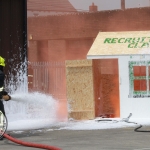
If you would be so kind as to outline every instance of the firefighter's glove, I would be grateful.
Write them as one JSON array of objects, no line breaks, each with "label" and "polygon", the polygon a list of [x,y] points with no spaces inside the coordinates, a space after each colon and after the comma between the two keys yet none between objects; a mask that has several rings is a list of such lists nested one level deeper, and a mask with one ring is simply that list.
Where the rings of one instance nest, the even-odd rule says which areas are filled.
[{"label": "firefighter's glove", "polygon": [[5,91],[1,91],[1,94],[3,95],[7,95],[9,94]]},{"label": "firefighter's glove", "polygon": [[7,101],[11,100],[11,96],[7,95],[3,95],[2,98],[3,100]]}]

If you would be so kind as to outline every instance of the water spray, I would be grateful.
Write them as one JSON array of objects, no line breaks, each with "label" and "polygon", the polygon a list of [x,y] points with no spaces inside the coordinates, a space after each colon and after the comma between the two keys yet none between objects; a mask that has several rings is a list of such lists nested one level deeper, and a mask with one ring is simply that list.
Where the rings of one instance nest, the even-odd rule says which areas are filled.
[{"label": "water spray", "polygon": [[[11,141],[20,145],[26,146],[27,147],[31,147],[44,149],[51,150],[60,150],[62,149],[53,146],[40,144],[29,142],[22,141],[12,137],[9,135],[5,133],[7,129],[7,120],[6,115],[5,117],[1,111],[0,113],[0,137],[4,137]],[[12,101],[21,102],[25,103],[29,101],[30,100],[23,99],[25,98],[20,99],[19,96],[16,95],[15,97],[15,95],[11,97],[13,98],[11,99]],[[36,103],[35,101],[31,101],[31,102],[35,102]]]},{"label": "water spray", "polygon": [[11,96],[11,100],[13,101],[20,102],[24,102],[26,101],[22,101],[18,98],[13,96]]},{"label": "water spray", "polygon": [[[14,122],[18,119],[19,116],[19,119],[27,119],[32,121],[36,118],[38,122],[39,126],[37,127],[41,126],[41,121],[39,124],[39,118],[45,119],[46,117],[50,120],[49,121],[48,123],[46,121],[46,126],[52,119],[53,121],[53,115],[55,114],[55,110],[56,102],[51,96],[39,93],[38,92],[34,93],[28,93],[28,88],[27,67],[27,62],[26,57],[24,60],[22,53],[19,53],[22,55],[18,55],[23,61],[16,64],[16,57],[14,57],[10,60],[11,64],[9,65],[10,69],[5,81],[5,89],[7,89],[11,95],[11,99],[8,103],[4,101],[5,109],[5,111],[7,115],[7,119],[3,114],[0,115],[3,115],[0,119],[1,119],[0,128],[0,133],[1,137],[4,137],[11,141],[24,146],[52,150],[62,150],[59,148],[47,145],[37,144],[38,143],[25,142],[14,138],[6,134],[6,131],[10,129],[9,128],[12,120],[13,123]],[[21,124],[15,124],[15,128],[19,131],[19,126],[21,126]],[[9,126],[7,130],[7,127],[7,120],[8,118]],[[24,122],[24,127],[28,126]],[[6,123],[3,121],[4,120],[6,120]],[[42,123],[44,123],[45,124],[44,120]]]},{"label": "water spray", "polygon": [[0,140],[2,138],[5,133],[7,129],[8,123],[7,119],[0,110]]}]

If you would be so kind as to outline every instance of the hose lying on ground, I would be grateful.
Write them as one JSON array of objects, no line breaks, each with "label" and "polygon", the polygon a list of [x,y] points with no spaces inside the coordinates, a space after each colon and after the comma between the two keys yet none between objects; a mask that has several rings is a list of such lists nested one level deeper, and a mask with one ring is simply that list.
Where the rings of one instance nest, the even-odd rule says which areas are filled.
[{"label": "hose lying on ground", "polygon": [[58,148],[52,146],[40,144],[33,143],[29,142],[25,142],[14,138],[10,136],[5,133],[4,134],[3,136],[9,140],[13,142],[24,146],[38,148],[50,150],[60,150],[62,149]]},{"label": "hose lying on ground", "polygon": [[138,130],[143,127],[141,124],[134,122],[129,122],[129,121],[126,123],[132,123],[137,125],[139,126],[135,128],[134,131],[137,132],[150,132],[150,130]]},{"label": "hose lying on ground", "polygon": [[123,120],[124,121],[128,123],[132,123],[137,125],[139,126],[135,128],[134,131],[137,132],[150,132],[150,131],[146,130],[138,130],[143,127],[141,124],[134,122],[130,122],[129,120],[132,115],[132,113],[130,113],[128,117]]},{"label": "hose lying on ground", "polygon": [[[139,126],[135,128],[134,131],[137,132],[150,132],[150,130],[138,130],[143,127],[141,124],[134,122],[130,122],[129,120],[132,115],[132,114],[131,112],[127,118],[123,118],[121,121],[122,123],[122,121],[128,123],[132,123],[137,125]],[[116,122],[120,122],[120,121],[111,119],[100,119],[95,121],[98,121],[96,122],[108,121],[112,121],[118,123]]]},{"label": "hose lying on ground", "polygon": [[107,121],[120,122],[128,122],[130,118],[132,115],[132,114],[131,112],[127,118],[123,118],[123,119],[119,121],[120,120],[108,119],[109,118],[105,119],[106,118],[95,120],[95,121],[99,122],[103,121]]},{"label": "hose lying on ground", "polygon": [[38,148],[50,150],[60,150],[62,149],[58,148],[52,146],[40,144],[33,143],[29,142],[25,142],[14,138],[10,136],[5,133],[7,129],[8,124],[7,117],[2,114],[4,113],[1,113],[0,119],[2,119],[2,123],[1,127],[2,129],[0,131],[0,138],[4,137],[11,141],[24,146]]}]

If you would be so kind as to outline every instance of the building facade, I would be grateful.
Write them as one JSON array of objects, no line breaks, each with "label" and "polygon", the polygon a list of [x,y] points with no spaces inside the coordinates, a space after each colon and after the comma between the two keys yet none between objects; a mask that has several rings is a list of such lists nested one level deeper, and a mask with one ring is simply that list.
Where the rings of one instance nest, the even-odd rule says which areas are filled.
[{"label": "building facade", "polygon": [[[99,32],[103,32],[134,31],[146,31],[150,30],[150,7],[140,8],[125,9],[124,1],[121,2],[122,6],[120,10],[98,11],[89,8],[93,11],[85,12],[72,12],[57,14],[53,14],[46,16],[40,16],[28,17],[28,58],[29,62],[64,62],[64,73],[65,71],[65,61],[70,60],[82,60],[87,59],[87,54]],[[66,92],[60,89],[66,89],[66,76],[60,74],[61,78],[62,84],[61,83],[62,88],[58,88],[59,86],[58,84],[56,88],[58,93],[64,93],[63,99],[67,99]],[[98,106],[95,112],[96,116],[100,116],[101,114],[100,106],[99,101],[95,101],[95,105],[97,102]],[[54,74],[52,70],[49,73],[49,77],[53,82],[54,80],[51,74]],[[120,112],[119,109],[116,113],[116,117],[120,117]],[[116,81],[114,77],[114,82],[117,82],[117,88],[119,88],[118,84],[119,80]],[[112,64],[117,65],[116,61],[113,61]],[[52,85],[50,85],[49,89],[53,89]],[[115,107],[119,108],[119,103]],[[104,60],[101,64],[105,65]],[[105,87],[107,89],[107,82]],[[94,63],[100,63],[95,61]],[[32,70],[30,74],[33,74]],[[57,85],[54,82],[53,85]],[[31,88],[34,88],[33,84]],[[54,92],[48,92],[51,94]],[[119,78],[118,75],[117,73],[117,78]],[[107,63],[110,64],[111,62]]]}]

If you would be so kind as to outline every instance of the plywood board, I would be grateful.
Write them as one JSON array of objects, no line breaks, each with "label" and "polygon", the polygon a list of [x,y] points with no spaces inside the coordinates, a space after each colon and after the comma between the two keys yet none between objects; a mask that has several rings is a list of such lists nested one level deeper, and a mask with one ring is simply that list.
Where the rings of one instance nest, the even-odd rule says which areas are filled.
[{"label": "plywood board", "polygon": [[73,118],[78,120],[87,119],[93,119],[95,116],[94,96],[93,89],[93,80],[92,65],[92,61],[90,60],[79,60],[75,61],[66,61],[66,71],[67,89],[67,97],[69,108],[69,118]]}]

